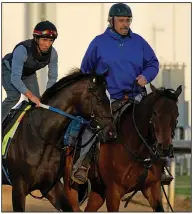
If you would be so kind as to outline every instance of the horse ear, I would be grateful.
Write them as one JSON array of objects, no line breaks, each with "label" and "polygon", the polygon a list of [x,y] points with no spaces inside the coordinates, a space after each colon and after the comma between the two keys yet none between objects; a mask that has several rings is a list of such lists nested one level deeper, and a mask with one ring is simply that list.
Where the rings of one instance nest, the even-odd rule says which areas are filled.
[{"label": "horse ear", "polygon": [[156,92],[157,88],[151,83],[150,82],[150,87],[154,95]]},{"label": "horse ear", "polygon": [[174,93],[176,96],[178,98],[182,91],[182,85],[180,85],[176,90]]}]

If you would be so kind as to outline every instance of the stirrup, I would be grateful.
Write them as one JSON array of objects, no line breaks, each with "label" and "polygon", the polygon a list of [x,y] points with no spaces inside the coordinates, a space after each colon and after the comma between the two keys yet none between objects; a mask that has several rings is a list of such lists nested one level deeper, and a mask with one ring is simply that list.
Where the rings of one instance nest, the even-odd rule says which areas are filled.
[{"label": "stirrup", "polygon": [[170,185],[171,181],[175,178],[172,177],[174,176],[166,175],[164,171],[161,176],[161,181],[162,185]]},{"label": "stirrup", "polygon": [[79,184],[85,184],[88,180],[88,172],[90,167],[86,168],[88,167],[81,166],[81,167],[77,169],[73,174],[72,172],[71,178],[73,181]]}]

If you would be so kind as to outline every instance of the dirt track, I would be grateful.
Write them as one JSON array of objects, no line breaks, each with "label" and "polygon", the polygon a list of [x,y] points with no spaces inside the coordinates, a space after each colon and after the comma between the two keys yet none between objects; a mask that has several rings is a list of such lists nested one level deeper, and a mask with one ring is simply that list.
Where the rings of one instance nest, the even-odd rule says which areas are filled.
[{"label": "dirt track", "polygon": [[[44,211],[51,212],[56,212],[56,210],[48,201],[44,199],[42,200],[38,200],[33,198],[29,195],[27,196],[26,205],[26,211],[39,212],[46,212]],[[129,203],[127,208],[124,208],[124,204],[122,202],[120,208],[119,212],[120,211],[129,212],[135,211],[136,212],[148,211],[152,211],[153,210],[149,207],[148,203],[140,193],[138,193],[133,199],[134,201]],[[12,211],[12,210],[11,187],[7,186],[3,186],[2,189],[2,212],[8,211]],[[190,211],[191,213],[191,199],[186,199],[183,197],[179,197],[179,195],[176,199],[175,204],[174,211]],[[99,211],[106,211],[106,205],[104,204]],[[40,196],[38,190],[33,193]],[[85,205],[84,203],[81,208],[84,209]],[[136,204],[136,202],[140,202],[140,204]]]}]

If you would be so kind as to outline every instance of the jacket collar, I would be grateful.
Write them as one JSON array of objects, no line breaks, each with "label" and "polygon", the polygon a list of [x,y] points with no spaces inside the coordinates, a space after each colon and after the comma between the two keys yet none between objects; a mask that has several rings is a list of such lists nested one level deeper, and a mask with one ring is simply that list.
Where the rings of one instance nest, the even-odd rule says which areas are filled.
[{"label": "jacket collar", "polygon": [[107,34],[117,40],[127,40],[131,38],[132,38],[133,34],[134,33],[130,30],[132,29],[129,29],[128,35],[124,37],[119,34],[113,30],[109,27],[108,26],[105,32],[105,34]]}]

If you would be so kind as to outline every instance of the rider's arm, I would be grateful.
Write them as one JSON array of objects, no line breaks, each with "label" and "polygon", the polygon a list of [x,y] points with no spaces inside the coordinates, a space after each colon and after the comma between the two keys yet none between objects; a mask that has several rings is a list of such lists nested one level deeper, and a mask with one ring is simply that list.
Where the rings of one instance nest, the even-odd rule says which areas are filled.
[{"label": "rider's arm", "polygon": [[87,74],[91,73],[90,72],[95,70],[97,63],[97,47],[95,39],[90,43],[90,44],[83,58],[81,65],[81,72]]},{"label": "rider's arm", "polygon": [[31,91],[29,91],[22,80],[21,80],[23,68],[24,64],[27,59],[27,51],[25,47],[21,45],[15,49],[13,53],[12,66],[11,78],[11,82],[20,93],[24,94],[27,98],[31,100],[37,104],[39,103],[39,99],[35,96],[33,95]]},{"label": "rider's arm", "polygon": [[90,43],[90,44],[86,52],[81,64],[81,71],[84,73],[91,73],[91,71],[92,71],[96,72],[97,75],[102,75],[108,71],[108,67],[106,63],[102,57],[101,56],[100,50],[99,39],[101,38],[97,37]]},{"label": "rider's arm", "polygon": [[47,84],[46,89],[50,88],[57,80],[58,76],[58,56],[57,52],[53,47],[52,50],[51,54],[50,63],[48,65],[49,70],[48,71],[48,80]]},{"label": "rider's arm", "polygon": [[17,90],[23,94],[25,94],[28,90],[23,81],[21,80],[23,67],[25,62],[27,58],[27,52],[26,48],[22,45],[20,45],[14,50],[13,54],[12,63],[11,82]]},{"label": "rider's arm", "polygon": [[144,40],[143,41],[143,70],[142,74],[145,78],[147,81],[147,83],[149,83],[157,76],[159,69],[159,62],[153,50],[148,43]]}]

